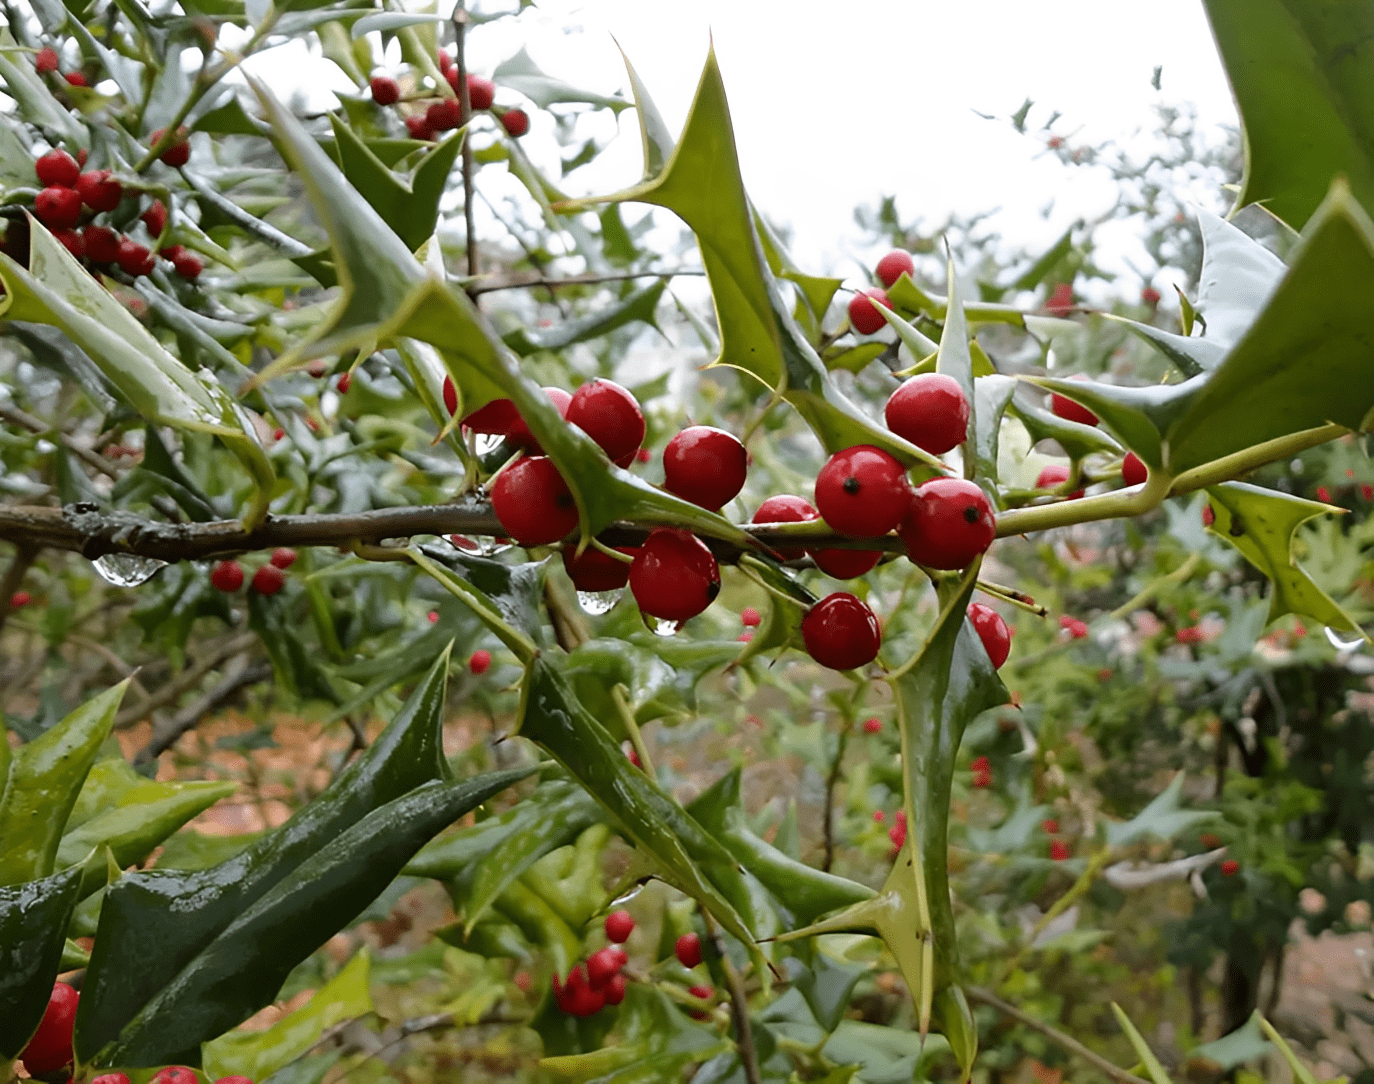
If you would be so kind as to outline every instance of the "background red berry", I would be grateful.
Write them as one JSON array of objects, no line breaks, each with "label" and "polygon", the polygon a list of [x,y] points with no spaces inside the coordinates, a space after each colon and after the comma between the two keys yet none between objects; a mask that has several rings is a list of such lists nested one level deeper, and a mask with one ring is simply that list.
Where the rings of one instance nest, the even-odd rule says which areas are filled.
[{"label": "background red berry", "polygon": [[455,99],[443,99],[428,106],[425,115],[425,122],[430,129],[436,132],[440,132],[457,128],[461,123],[461,104]]},{"label": "background red berry", "polygon": [[95,212],[112,212],[123,199],[123,188],[119,181],[110,179],[110,170],[99,170],[82,173],[77,180],[76,188],[83,202]]},{"label": "background red berry", "polygon": [[40,74],[57,71],[60,63],[58,55],[50,46],[39,50],[35,57],[35,70]]},{"label": "background red berry", "polygon": [[79,72],[70,72],[64,74],[64,79],[70,86],[79,87],[86,87],[88,82],[84,74]]},{"label": "background red berry", "polygon": [[271,564],[283,570],[289,568],[297,559],[297,554],[295,550],[287,547],[278,547],[272,553],[270,559]]},{"label": "background red berry", "polygon": [[167,217],[167,209],[164,203],[159,199],[154,201],[146,210],[141,213],[140,217],[151,235],[155,239],[161,235],[166,227]]},{"label": "background red berry", "polygon": [[266,596],[274,595],[281,590],[285,582],[285,574],[281,568],[271,563],[259,567],[255,572],[251,584],[251,588],[254,592]]},{"label": "background red berry", "polygon": [[53,237],[66,248],[73,257],[80,259],[86,255],[83,235],[79,231],[68,229],[52,230]]},{"label": "background red berry", "polygon": [[[187,133],[185,128],[180,128],[174,138],[175,140],[160,156],[160,160],[165,164],[174,168],[186,165],[189,160],[190,150],[189,144],[186,140]],[[155,145],[163,136],[165,129],[160,129],[150,134],[149,145]]]},{"label": "background red berry", "polygon": [[905,273],[909,276],[914,276],[914,262],[910,254],[902,250],[893,250],[880,259],[876,266],[875,271],[877,277],[888,289]]},{"label": "background red berry", "polygon": [[80,219],[82,203],[80,195],[75,189],[56,186],[43,188],[36,196],[34,202],[34,212],[37,218],[51,229],[69,229],[75,226]]},{"label": "background red berry", "polygon": [[801,631],[808,654],[821,665],[837,670],[849,670],[866,665],[876,658],[881,642],[881,633],[876,616],[860,599],[846,592],[838,592],[827,596],[812,607],[801,622]]},{"label": "background red berry", "polygon": [[893,392],[885,407],[885,423],[894,433],[926,451],[937,455],[945,453],[965,441],[970,414],[970,406],[962,388],[954,378],[942,373],[922,373],[909,378]]},{"label": "background red berry", "polygon": [[1051,398],[1051,410],[1057,416],[1066,420],[1096,427],[1099,421],[1098,416],[1089,409],[1058,393],[1052,393]]},{"label": "background red berry", "polygon": [[40,183],[45,187],[56,186],[72,188],[77,185],[80,174],[80,168],[76,160],[66,151],[56,147],[38,158],[35,163],[35,173]]},{"label": "background red berry", "polygon": [[693,968],[699,965],[702,959],[700,939],[696,933],[687,933],[680,936],[675,943],[675,954],[679,962],[686,968]]},{"label": "background red berry", "polygon": [[[791,495],[778,495],[769,498],[762,503],[750,521],[758,524],[765,523],[808,522],[819,518],[819,512],[808,502],[799,496]],[[798,548],[780,548],[776,551],[784,560],[793,560],[802,557],[806,551]]]},{"label": "background red berry", "polygon": [[943,570],[964,569],[990,546],[996,535],[996,523],[991,505],[983,491],[974,483],[965,479],[936,478],[919,486],[898,531],[912,560],[926,567]]},{"label": "background red berry", "polygon": [[1123,460],[1122,469],[1122,478],[1125,485],[1132,486],[1145,482],[1148,477],[1148,471],[1142,460],[1133,452],[1128,452]]},{"label": "background red berry", "polygon": [[546,545],[566,537],[578,526],[578,511],[570,490],[552,460],[542,456],[526,456],[508,467],[497,477],[491,491],[492,507],[508,536],[524,546]]},{"label": "background red berry", "polygon": [[681,431],[669,442],[664,452],[665,489],[683,499],[713,511],[721,508],[742,490],[747,474],[747,453],[741,442],[730,433],[710,426],[691,426]]},{"label": "background red berry", "polygon": [[564,416],[569,423],[579,426],[618,466],[629,467],[641,445],[645,434],[645,421],[638,402],[628,390],[613,381],[598,378],[582,385],[572,395]]},{"label": "background red berry", "polygon": [[485,673],[489,669],[491,662],[491,653],[483,648],[473,652],[468,663],[470,672],[475,675],[479,676]]},{"label": "background red berry", "polygon": [[501,115],[501,123],[508,135],[513,138],[519,138],[528,132],[530,125],[530,119],[524,110],[516,108],[508,110]]},{"label": "background red berry", "polygon": [[605,920],[605,932],[608,939],[613,943],[622,944],[627,941],[635,926],[635,921],[628,911],[622,909],[610,913]]},{"label": "background red berry", "polygon": [[198,278],[204,268],[202,261],[193,254],[183,251],[171,257],[175,273],[180,277],[189,281],[193,281]]},{"label": "background red berry", "polygon": [[418,115],[405,118],[404,122],[412,139],[430,141],[435,138],[435,132],[429,125],[426,115]]},{"label": "background red berry", "polygon": [[1225,859],[1220,864],[1220,869],[1223,875],[1228,877],[1233,876],[1240,871],[1240,863],[1234,859]]},{"label": "background red berry", "polygon": [[851,325],[860,333],[866,335],[874,334],[887,325],[884,317],[874,306],[870,298],[875,299],[888,308],[892,307],[885,291],[878,289],[869,289],[858,292],[849,302],[847,312]]},{"label": "background red berry", "polygon": [[[1050,464],[1041,470],[1036,479],[1036,488],[1043,489],[1055,489],[1061,486],[1069,480],[1071,473],[1070,467],[1060,464]],[[1078,489],[1068,494],[1065,499],[1078,499],[1084,496],[1084,489]]]},{"label": "background red berry", "polygon": [[666,621],[678,622],[685,621],[703,612],[720,592],[720,577],[718,565],[709,548],[689,531],[671,528],[654,528],[636,555],[630,571],[629,586],[642,612]]},{"label": "background red berry", "polygon": [[57,1072],[73,1060],[72,1044],[73,1026],[80,996],[72,986],[60,982],[54,984],[49,1001],[36,1031],[19,1055],[30,1075],[44,1075]]},{"label": "background red berry", "polygon": [[456,386],[451,376],[446,375],[443,382],[442,394],[445,407],[450,416],[456,414],[458,407],[458,399]]},{"label": "background red berry", "polygon": [[130,275],[136,277],[150,275],[156,266],[156,258],[146,247],[127,238],[122,238],[119,243],[116,258],[121,269]]},{"label": "background red berry", "polygon": [[370,82],[370,89],[372,97],[375,103],[381,106],[389,106],[394,104],[400,99],[400,88],[395,79],[384,75],[373,76]]},{"label": "background red berry", "polygon": [[761,616],[758,610],[753,607],[745,607],[741,612],[740,616],[742,625],[749,627],[757,627],[761,622]]},{"label": "background red berry", "polygon": [[984,604],[974,603],[968,607],[968,616],[984,647],[995,669],[999,669],[1005,663],[1010,651],[1012,634],[1004,619],[992,608]]},{"label": "background red berry", "polygon": [[467,79],[470,106],[474,112],[489,109],[494,102],[495,84],[490,80],[468,72]]},{"label": "background red berry", "polygon": [[1050,847],[1050,858],[1055,861],[1064,861],[1069,859],[1070,855],[1070,849],[1067,842],[1062,840],[1052,840]]},{"label": "background red berry", "polygon": [[20,590],[13,593],[10,599],[9,604],[11,610],[16,610],[28,605],[32,602],[32,597],[29,592]]},{"label": "background red berry", "polygon": [[886,451],[869,445],[858,445],[833,454],[819,473],[815,485],[815,504],[827,524],[841,533],[859,538],[878,537],[888,532],[902,520],[911,497],[904,467]]},{"label": "background red berry", "polygon": [[880,720],[876,718],[869,718],[863,722],[863,729],[865,733],[874,734],[881,732],[882,728],[882,724]]},{"label": "background red berry", "polygon": [[242,568],[236,560],[224,560],[215,565],[211,572],[210,577],[212,586],[223,592],[230,593],[237,591],[243,584],[245,576]]}]

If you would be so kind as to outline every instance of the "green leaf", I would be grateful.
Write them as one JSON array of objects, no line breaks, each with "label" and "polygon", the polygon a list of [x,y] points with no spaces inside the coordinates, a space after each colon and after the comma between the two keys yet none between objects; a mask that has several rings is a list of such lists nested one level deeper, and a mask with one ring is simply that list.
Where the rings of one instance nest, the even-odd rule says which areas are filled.
[{"label": "green leaf", "polygon": [[272,663],[277,680],[294,697],[301,700],[322,700],[337,704],[340,698],[321,664],[320,654],[304,641],[282,598],[251,591],[249,595],[249,627],[257,634]]},{"label": "green leaf", "polygon": [[1205,0],[1205,7],[1242,119],[1247,159],[1237,207],[1260,201],[1279,218],[1299,229],[1316,210],[1335,178],[1343,175],[1364,207],[1374,211],[1374,71],[1368,62],[1368,43],[1374,32],[1374,7],[1369,2],[1312,4],[1294,0]]},{"label": "green leaf", "polygon": [[1153,1084],[1172,1084],[1171,1080],[1139,1032],[1117,1003],[1113,1002],[1112,1008],[1119,1024],[1127,1036]]},{"label": "green leaf", "polygon": [[1264,1034],[1278,1049],[1280,1054],[1291,1070],[1296,1081],[1300,1084],[1319,1084],[1312,1072],[1298,1059],[1287,1042],[1282,1037],[1267,1019],[1256,1012],[1260,1028]]},{"label": "green leaf", "polygon": [[1266,441],[1333,422],[1358,431],[1374,406],[1374,371],[1368,364],[1369,313],[1374,310],[1374,225],[1339,181],[1309,222],[1288,273],[1249,330],[1167,430],[1168,468],[1176,473]]},{"label": "green leaf", "polygon": [[1182,808],[1180,798],[1184,781],[1184,772],[1179,771],[1168,786],[1130,821],[1106,821],[1106,835],[1107,843],[1113,847],[1120,847],[1146,839],[1153,839],[1170,842],[1199,823],[1214,820],[1220,815],[1214,811],[1187,810]]},{"label": "green leaf", "polygon": [[0,945],[4,946],[4,967],[0,969],[0,1005],[6,1009],[0,1016],[0,1063],[8,1063],[24,1048],[44,1014],[63,955],[67,927],[77,902],[81,877],[76,869],[0,888]]},{"label": "green leaf", "polygon": [[500,63],[492,74],[494,82],[517,91],[530,99],[542,108],[565,103],[585,103],[608,108],[616,113],[631,106],[623,98],[607,96],[579,89],[548,75],[536,66],[523,46],[515,55]]},{"label": "green leaf", "polygon": [[1033,444],[1046,439],[1056,440],[1071,458],[1078,459],[1093,452],[1102,451],[1119,454],[1122,449],[1112,437],[1098,428],[1060,418],[1046,409],[1013,399],[1008,404],[1009,411],[1026,427]]},{"label": "green leaf", "polygon": [[838,963],[819,949],[811,954],[809,964],[793,974],[793,983],[802,994],[820,1026],[827,1032],[833,1032],[844,1018],[854,988],[867,972],[866,968]]},{"label": "green leaf", "polygon": [[81,1062],[91,1062],[101,1050],[123,1049],[132,1038],[147,1040],[149,1062],[130,1059],[119,1064],[163,1064],[183,1060],[181,1053],[212,1034],[186,1041],[176,1028],[159,1033],[135,1023],[136,1017],[217,941],[227,927],[313,856],[368,814],[431,781],[448,779],[450,771],[443,755],[440,729],[449,655],[443,653],[384,732],[317,797],[276,830],[260,837],[248,848],[219,865],[200,871],[149,870],[126,875],[106,891],[92,963],[86,977],[76,1031],[76,1049]]},{"label": "green leaf", "polygon": [[1072,250],[1074,231],[1081,227],[1076,224],[1068,229],[1055,243],[1024,272],[1010,284],[1010,289],[1021,291],[1033,290],[1043,283],[1053,273],[1058,272]]},{"label": "green leaf", "polygon": [[1247,1062],[1268,1055],[1271,1051],[1271,1044],[1265,1040],[1260,1022],[1261,1018],[1256,1012],[1245,1025],[1214,1041],[1200,1045],[1188,1052],[1187,1059],[1190,1064],[1210,1063],[1207,1068],[1219,1075]]},{"label": "green leaf", "polygon": [[1240,482],[1229,482],[1207,490],[1215,519],[1208,530],[1231,544],[1273,583],[1268,618],[1269,623],[1291,612],[1308,617],[1339,630],[1360,632],[1359,627],[1299,566],[1293,553],[1296,533],[1301,524],[1321,514],[1339,513],[1345,510]]},{"label": "green leaf", "polygon": [[35,173],[32,165],[33,157],[26,140],[22,138],[17,125],[8,115],[0,115],[0,192],[13,187],[33,187],[35,183]]},{"label": "green leaf", "polygon": [[[8,27],[0,27],[0,82],[5,86],[5,92],[18,103],[20,113],[27,121],[53,133],[61,141],[67,143],[72,153],[87,144],[88,138],[85,128],[76,118],[52,93],[34,69],[32,55],[18,45]],[[21,161],[27,161],[31,158],[26,151]]]},{"label": "green leaf", "polygon": [[369,1013],[373,1008],[369,987],[370,958],[365,948],[357,953],[341,971],[317,991],[306,1004],[280,1019],[267,1029],[253,1032],[234,1031],[206,1043],[203,1049],[203,1064],[206,1076],[213,1079],[234,1075],[265,1082],[273,1073],[306,1054],[319,1040],[325,1029]]},{"label": "green leaf", "polygon": [[970,408],[970,420],[965,440],[960,443],[968,477],[976,477],[975,471],[979,465],[976,450],[977,397],[975,393],[972,356],[970,352],[968,324],[966,320],[962,299],[959,295],[953,260],[947,262],[947,286],[948,292],[947,313],[941,336],[936,362],[936,371],[955,380],[959,385]]},{"label": "green leaf", "polygon": [[520,327],[504,336],[504,343],[522,357],[544,350],[556,351],[577,343],[600,337],[636,321],[640,321],[661,332],[656,319],[657,306],[669,280],[661,277],[648,286],[634,292],[605,309],[555,326],[545,331]]},{"label": "green leaf", "polygon": [[974,384],[971,442],[978,477],[983,480],[985,489],[996,506],[998,502],[996,481],[999,475],[999,451],[1002,420],[1016,388],[1015,378],[998,375],[975,377]]},{"label": "green leaf", "polygon": [[1149,466],[1158,467],[1163,464],[1164,443],[1161,435],[1189,408],[1203,389],[1205,378],[1199,377],[1179,384],[1131,387],[1047,377],[1033,378],[1033,382],[1083,405],[1098,415],[1102,425],[1116,435],[1124,446],[1134,451]]},{"label": "green leaf", "polygon": [[[86,777],[110,729],[128,686],[128,679],[92,698],[39,737],[16,750],[1,767],[6,769],[0,789],[0,886],[13,885],[48,876],[53,870],[64,828]],[[6,737],[0,727],[0,741]]]}]

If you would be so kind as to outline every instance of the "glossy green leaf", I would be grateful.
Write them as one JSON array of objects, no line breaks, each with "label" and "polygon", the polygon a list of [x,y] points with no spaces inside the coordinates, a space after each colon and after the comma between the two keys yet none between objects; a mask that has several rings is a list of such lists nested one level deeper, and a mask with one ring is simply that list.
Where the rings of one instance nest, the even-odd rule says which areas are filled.
[{"label": "glossy green leaf", "polygon": [[1244,483],[1230,482],[1207,490],[1215,519],[1208,531],[1226,540],[1272,582],[1268,622],[1290,613],[1300,614],[1342,631],[1360,631],[1354,621],[1312,580],[1296,561],[1294,550],[1296,534],[1301,524],[1319,515],[1345,511],[1339,508]]},{"label": "glossy green leaf", "polygon": [[1172,1084],[1171,1080],[1145,1041],[1143,1037],[1118,1004],[1112,1002],[1112,1009],[1118,1023],[1124,1031],[1153,1084]]},{"label": "glossy green leaf", "polygon": [[1112,432],[1126,448],[1134,451],[1149,467],[1163,466],[1164,446],[1162,436],[1190,407],[1204,390],[1205,377],[1198,377],[1180,384],[1131,387],[1046,377],[1035,379],[1035,383],[1084,405],[1098,415],[1101,425]]},{"label": "glossy green leaf", "polygon": [[233,1031],[204,1044],[202,1065],[207,1076],[212,1079],[236,1075],[255,1081],[265,1081],[276,1071],[306,1054],[318,1041],[326,1029],[371,1012],[373,1008],[369,986],[370,958],[365,948],[357,953],[342,970],[317,991],[306,1004],[280,1019],[265,1030],[251,1032]]},{"label": "glossy green leaf", "polygon": [[999,501],[996,484],[999,474],[999,454],[1002,420],[1016,388],[1015,378],[998,375],[975,377],[974,382],[973,408],[971,440],[978,476],[996,507]]},{"label": "glossy green leaf", "polygon": [[544,350],[556,351],[577,343],[600,337],[639,320],[659,331],[656,315],[657,307],[669,280],[665,278],[653,281],[649,286],[633,292],[603,310],[541,330],[520,327],[504,336],[504,343],[522,357]]},{"label": "glossy green leaf", "polygon": [[[920,287],[904,272],[886,292],[893,305],[906,311],[923,313],[936,321],[944,321],[947,313],[948,298],[929,293]],[[1013,306],[987,302],[967,302],[964,306],[965,319],[971,325],[986,323],[1005,323],[1028,330],[1034,330],[1031,317]]]},{"label": "glossy green leaf", "polygon": [[1098,428],[1060,418],[1047,410],[1013,398],[1008,405],[1008,409],[1026,428],[1033,444],[1049,438],[1057,441],[1071,458],[1077,459],[1093,452],[1103,451],[1119,454],[1122,450],[1119,444],[1108,434]]},{"label": "glossy green leaf", "polygon": [[870,341],[850,347],[834,346],[824,351],[823,358],[826,368],[832,371],[839,370],[858,373],[887,350],[887,344],[880,341]]},{"label": "glossy green leaf", "polygon": [[19,126],[7,115],[0,115],[0,193],[8,189],[18,187],[34,187],[36,179],[32,161],[33,157],[25,140],[21,138]]},{"label": "glossy green leaf", "polygon": [[[86,776],[110,730],[129,683],[125,681],[87,701],[42,735],[12,753],[0,784],[0,886],[14,885],[48,876],[53,871],[63,831]],[[0,727],[0,741],[7,738]]]},{"label": "glossy green leaf", "polygon": [[601,878],[604,851],[611,836],[610,828],[601,820],[581,830],[572,843],[549,851],[532,864],[522,879],[523,883],[544,900],[575,930],[583,930],[596,914],[604,910],[608,900]]},{"label": "glossy green leaf", "polygon": [[1206,1064],[1208,1069],[1220,1074],[1245,1063],[1270,1054],[1274,1047],[1265,1039],[1260,1023],[1261,1019],[1257,1012],[1245,1025],[1214,1041],[1197,1046],[1187,1053],[1188,1061],[1192,1064]]},{"label": "glossy green leaf", "polygon": [[641,771],[631,765],[618,744],[599,721],[590,715],[573,695],[564,677],[540,656],[529,665],[520,733],[543,746],[611,813],[620,829],[657,864],[666,880],[698,899],[729,932],[747,945],[754,944],[748,918],[740,912],[750,905],[749,892],[730,853]]},{"label": "glossy green leaf", "polygon": [[1346,3],[1307,3],[1300,0],[1205,0],[1205,8],[1241,115],[1246,149],[1245,171],[1237,206],[1260,202],[1281,219],[1299,229],[1313,215],[1336,177],[1345,176],[1364,207],[1374,212],[1374,67],[1370,62],[1370,43],[1374,36],[1374,6],[1364,0]]},{"label": "glossy green leaf", "polygon": [[[447,779],[451,773],[443,755],[440,728],[448,662],[447,652],[437,660],[384,732],[317,797],[279,828],[260,837],[244,851],[209,869],[187,872],[157,869],[128,874],[106,891],[92,963],[86,978],[76,1031],[76,1048],[81,1061],[89,1062],[103,1048],[113,1049],[142,1009],[160,996],[238,917],[323,847],[371,812],[431,781]],[[148,1034],[149,1042],[172,1043],[173,1036]],[[169,1054],[155,1065],[180,1060]]]},{"label": "glossy green leaf", "polygon": [[529,98],[542,108],[565,103],[584,103],[612,109],[616,113],[630,107],[631,103],[623,99],[581,90],[546,74],[533,61],[523,46],[515,55],[498,64],[493,74],[493,80],[499,85],[509,87]]},{"label": "glossy green leaf", "polygon": [[1228,351],[1227,347],[1213,340],[1169,332],[1155,326],[1107,314],[1109,319],[1117,320],[1138,336],[1153,345],[1187,377],[1194,377],[1213,370],[1223,361]]},{"label": "glossy green leaf", "polygon": [[753,215],[754,222],[767,263],[774,276],[793,282],[799,289],[809,311],[810,319],[813,324],[812,335],[813,340],[835,295],[843,283],[843,279],[809,275],[798,267],[783,243],[766,219],[755,209]]},{"label": "glossy green leaf", "polygon": [[804,965],[800,960],[789,960],[794,985],[803,995],[816,1020],[826,1032],[833,1032],[845,1016],[854,988],[867,972],[867,968],[839,963],[818,949],[812,952]]},{"label": "glossy green leaf", "polygon": [[775,896],[799,922],[810,923],[820,915],[873,898],[875,892],[866,886],[812,867],[792,858],[754,834],[746,823],[742,801],[740,768],[736,767],[705,791],[688,807],[688,811],[705,830],[719,840],[729,852]]},{"label": "glossy green leaf", "polygon": [[89,965],[90,954],[78,944],[69,938],[64,941],[58,973],[70,970],[83,969]]},{"label": "glossy green leaf", "polygon": [[[579,931],[574,931],[550,903],[531,889],[522,879],[509,884],[495,905],[495,917],[510,921],[530,944],[540,947],[547,954],[555,970],[565,975],[582,954],[582,938]],[[462,924],[454,923],[442,935],[448,942],[473,952],[475,939],[483,924],[479,923],[470,936],[464,936]]]},{"label": "glossy green leaf", "polygon": [[1107,821],[1105,835],[1109,846],[1118,847],[1148,839],[1171,842],[1180,835],[1202,822],[1216,819],[1219,815],[1216,811],[1183,809],[1180,798],[1184,781],[1184,773],[1180,770],[1165,789],[1134,817],[1128,821]]},{"label": "glossy green leaf", "polygon": [[966,477],[976,477],[979,464],[976,447],[978,397],[975,393],[973,363],[969,341],[970,336],[962,299],[959,294],[953,261],[947,262],[947,286],[948,292],[947,311],[936,360],[936,371],[955,380],[963,392],[970,409],[970,420],[965,439],[960,445],[964,459]]},{"label": "glossy green leaf", "polygon": [[[934,358],[938,353],[940,344],[931,339],[913,325],[880,301],[874,300],[872,305],[884,318],[897,334],[900,341],[905,345],[912,356],[922,363]],[[918,370],[923,366],[917,365]]]},{"label": "glossy green leaf", "polygon": [[1259,443],[1333,422],[1355,429],[1361,428],[1374,405],[1374,370],[1368,365],[1369,313],[1374,310],[1374,226],[1343,184],[1338,183],[1307,225],[1288,272],[1252,326],[1168,430],[1168,466],[1175,474]]},{"label": "glossy green leaf", "polygon": [[3,947],[4,966],[0,968],[0,1063],[8,1063],[24,1048],[44,1014],[63,955],[66,929],[77,902],[80,885],[80,871],[70,870],[46,877],[0,888],[0,943]]}]

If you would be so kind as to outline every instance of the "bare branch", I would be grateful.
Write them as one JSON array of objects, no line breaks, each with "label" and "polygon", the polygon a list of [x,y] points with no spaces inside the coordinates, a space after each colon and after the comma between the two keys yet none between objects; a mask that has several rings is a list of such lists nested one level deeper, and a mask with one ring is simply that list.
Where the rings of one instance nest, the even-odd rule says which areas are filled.
[{"label": "bare branch", "polygon": [[240,655],[229,665],[228,672],[221,682],[178,713],[171,719],[157,725],[146,747],[135,756],[135,765],[154,759],[172,745],[186,732],[192,729],[206,716],[224,703],[242,689],[269,678],[273,672],[269,663],[250,666],[246,655]]},{"label": "bare branch", "polygon": [[114,724],[116,729],[124,729],[146,718],[154,711],[173,702],[179,696],[197,684],[208,673],[235,655],[247,650],[257,644],[257,633],[247,633],[225,641],[209,652],[200,661],[166,684],[149,698],[117,713]]}]

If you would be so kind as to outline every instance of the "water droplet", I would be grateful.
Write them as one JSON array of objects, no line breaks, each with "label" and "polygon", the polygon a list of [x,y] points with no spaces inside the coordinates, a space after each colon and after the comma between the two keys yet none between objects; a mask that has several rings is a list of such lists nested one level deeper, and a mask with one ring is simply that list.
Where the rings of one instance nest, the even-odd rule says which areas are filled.
[{"label": "water droplet", "polygon": [[107,554],[93,561],[94,569],[108,582],[116,586],[127,587],[137,586],[147,581],[160,569],[166,566],[166,562],[155,559],[125,554]]},{"label": "water droplet", "polygon": [[505,438],[499,434],[484,434],[480,433],[474,435],[474,451],[480,457],[484,457],[497,449]]},{"label": "water droplet", "polygon": [[488,557],[496,556],[514,547],[509,538],[482,537],[479,541],[479,551],[481,555]]},{"label": "water droplet", "polygon": [[655,635],[666,638],[676,635],[683,623],[670,621],[646,615],[646,620]]},{"label": "water droplet", "polygon": [[580,606],[588,615],[599,616],[608,612],[614,607],[623,594],[624,588],[612,590],[596,592],[577,591],[577,598]]},{"label": "water droplet", "polygon": [[1336,649],[1344,651],[1352,650],[1361,646],[1365,641],[1361,638],[1357,638],[1348,642],[1341,640],[1330,626],[1326,626],[1325,631],[1328,640]]}]

